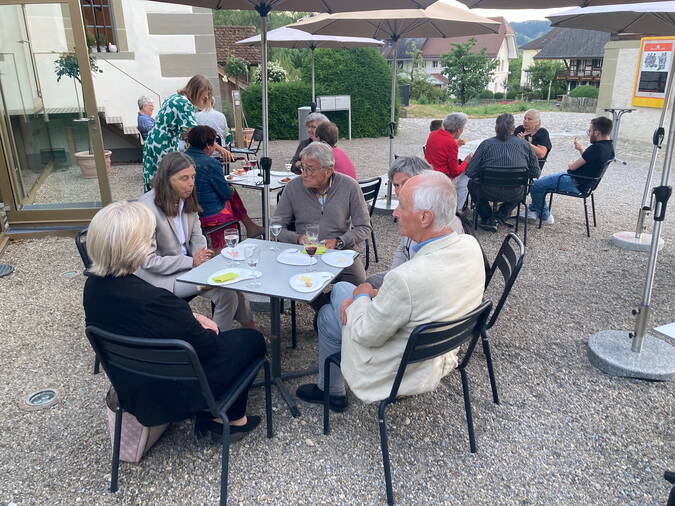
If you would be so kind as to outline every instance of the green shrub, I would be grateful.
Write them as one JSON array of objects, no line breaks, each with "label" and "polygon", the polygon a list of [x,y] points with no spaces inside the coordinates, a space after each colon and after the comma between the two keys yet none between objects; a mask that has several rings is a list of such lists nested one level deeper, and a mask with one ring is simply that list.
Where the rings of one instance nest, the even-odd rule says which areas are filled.
[{"label": "green shrub", "polygon": [[486,90],[481,91],[479,95],[478,96],[479,99],[484,99],[482,100],[489,99],[494,99],[494,93],[491,91],[486,89]]},{"label": "green shrub", "polygon": [[[269,83],[268,90],[269,102],[269,133],[270,139],[298,139],[298,107],[307,106],[311,103],[311,85],[304,82],[283,82],[281,83]],[[262,105],[261,84],[251,84],[242,94],[243,105],[248,124],[252,127],[262,125]]]},{"label": "green shrub", "polygon": [[518,97],[521,93],[521,91],[520,90],[512,89],[507,92],[506,97],[507,99],[511,99],[512,100],[518,98]]},{"label": "green shrub", "polygon": [[495,92],[494,95],[494,99],[499,100],[504,99],[504,93],[500,92]]},{"label": "green shrub", "polygon": [[599,89],[593,86],[587,85],[583,85],[575,88],[569,93],[570,96],[576,98],[598,98]]}]

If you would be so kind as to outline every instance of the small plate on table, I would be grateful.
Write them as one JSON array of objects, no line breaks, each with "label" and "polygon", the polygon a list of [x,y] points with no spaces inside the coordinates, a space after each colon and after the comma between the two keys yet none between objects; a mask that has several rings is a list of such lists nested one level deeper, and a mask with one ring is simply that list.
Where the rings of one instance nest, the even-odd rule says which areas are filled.
[{"label": "small plate on table", "polygon": [[227,268],[215,272],[208,278],[208,282],[219,286],[224,286],[244,280],[253,279],[254,275],[252,271],[248,269],[236,268]]},{"label": "small plate on table", "polygon": [[331,266],[341,268],[349,267],[353,264],[356,252],[352,250],[342,250],[340,251],[332,251],[327,253],[321,257],[323,262]]},{"label": "small plate on table", "polygon": [[277,260],[281,263],[289,265],[303,266],[312,265],[317,263],[317,259],[309,257],[307,254],[303,254],[299,249],[294,248],[290,248],[285,250],[280,254],[278,255]]},{"label": "small plate on table", "polygon": [[291,171],[270,171],[270,173],[272,176],[276,176],[281,177],[287,176],[291,177],[297,175]]},{"label": "small plate on table", "polygon": [[241,261],[245,260],[245,254],[244,247],[239,243],[235,248],[231,249],[226,247],[221,250],[221,255],[226,258],[230,260]]},{"label": "small plate on table", "polygon": [[326,284],[329,281],[333,278],[333,274],[326,272],[305,272],[307,273],[296,274],[289,279],[289,283],[292,288],[297,291],[307,293],[313,292],[322,289]]},{"label": "small plate on table", "polygon": [[246,180],[247,180],[247,176],[245,175],[242,176],[230,174],[231,175],[225,176],[225,178],[227,182],[240,182]]}]

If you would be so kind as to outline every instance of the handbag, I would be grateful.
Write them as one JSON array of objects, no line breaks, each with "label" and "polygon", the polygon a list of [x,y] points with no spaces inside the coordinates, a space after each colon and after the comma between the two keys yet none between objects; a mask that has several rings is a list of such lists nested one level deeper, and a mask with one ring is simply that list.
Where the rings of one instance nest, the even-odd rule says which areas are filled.
[{"label": "handbag", "polygon": [[[124,411],[122,417],[119,458],[123,461],[128,462],[137,463],[141,460],[143,456],[154,444],[161,436],[168,427],[168,423],[160,425],[148,427],[141,424],[134,415],[128,412]],[[111,386],[106,395],[107,419],[111,442],[111,448],[114,443],[114,436],[116,412],[118,404],[118,397],[116,392],[112,386]]]}]

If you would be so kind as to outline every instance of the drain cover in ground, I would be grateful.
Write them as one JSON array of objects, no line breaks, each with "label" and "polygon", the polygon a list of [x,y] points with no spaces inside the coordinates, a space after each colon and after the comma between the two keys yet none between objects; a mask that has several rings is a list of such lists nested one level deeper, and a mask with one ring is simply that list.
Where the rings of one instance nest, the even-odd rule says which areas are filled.
[{"label": "drain cover in ground", "polygon": [[6,276],[10,274],[14,271],[14,269],[11,265],[5,264],[0,264],[0,277],[2,277]]}]

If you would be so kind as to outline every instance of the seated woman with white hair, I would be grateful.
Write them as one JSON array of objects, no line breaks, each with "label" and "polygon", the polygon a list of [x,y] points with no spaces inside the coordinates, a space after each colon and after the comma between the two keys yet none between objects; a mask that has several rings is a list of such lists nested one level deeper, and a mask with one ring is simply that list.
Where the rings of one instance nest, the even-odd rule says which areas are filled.
[{"label": "seated woman with white hair", "polygon": [[306,148],[310,143],[318,141],[320,140],[316,135],[316,128],[321,123],[330,120],[324,114],[317,112],[312,112],[307,117],[305,121],[305,125],[307,129],[308,138],[300,141],[293,157],[290,162],[292,166],[292,171],[299,174],[301,173],[300,168],[301,161],[300,160],[300,154],[304,148]]},{"label": "seated woman with white hair", "polygon": [[535,109],[531,109],[525,112],[523,124],[515,128],[514,135],[515,135],[525,140],[529,143],[539,162],[540,168],[543,168],[552,147],[549,132],[541,126],[541,119],[540,112]]},{"label": "seated woman with white hair", "polygon": [[[83,301],[86,323],[110,332],[127,336],[154,339],[181,339],[193,345],[214,395],[218,396],[227,390],[252,363],[265,355],[266,349],[263,335],[255,329],[240,329],[220,332],[214,321],[193,312],[187,302],[169,291],[149,284],[134,274],[152,253],[156,224],[155,215],[144,204],[123,201],[110,204],[99,211],[92,220],[87,233],[87,247],[92,263],[84,289]],[[128,399],[133,399],[134,413],[142,424],[149,426],[182,420],[196,414],[195,431],[199,434],[209,431],[222,433],[223,425],[200,413],[207,407],[199,390],[180,383],[159,392],[150,379],[146,382],[137,375],[125,377],[119,369],[112,372],[118,393]],[[258,427],[260,416],[246,416],[248,392],[246,388],[227,412],[230,422],[230,431],[235,441]]]},{"label": "seated woman with white hair", "polygon": [[152,100],[145,96],[143,96],[138,99],[138,107],[139,109],[137,121],[137,128],[143,140],[147,138],[149,132],[156,122],[152,116],[154,109],[154,104]]}]

